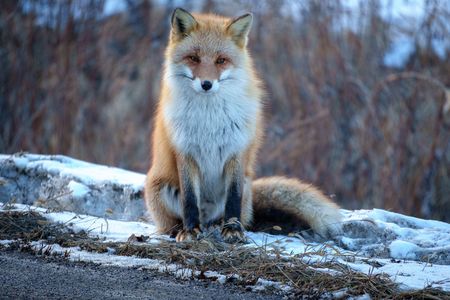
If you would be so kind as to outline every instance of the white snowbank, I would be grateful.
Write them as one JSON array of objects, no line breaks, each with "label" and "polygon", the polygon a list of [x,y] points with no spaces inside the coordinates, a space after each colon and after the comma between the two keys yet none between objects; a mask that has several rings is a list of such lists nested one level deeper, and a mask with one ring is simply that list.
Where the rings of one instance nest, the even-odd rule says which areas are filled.
[{"label": "white snowbank", "polygon": [[47,172],[50,174],[54,174],[71,179],[75,178],[78,181],[86,185],[90,185],[94,184],[99,185],[103,183],[119,183],[123,185],[129,185],[133,187],[135,191],[141,190],[145,179],[145,175],[113,167],[104,166],[90,163],[60,155],[47,155],[27,154],[22,156],[8,155],[4,155],[0,154],[0,161],[5,160],[12,160],[19,169],[29,169],[42,170]]},{"label": "white snowbank", "polygon": [[23,154],[13,155],[0,155],[0,163],[2,182],[0,186],[0,201],[6,202],[12,199],[16,202],[37,206],[69,211],[100,217],[107,216],[111,218],[125,220],[136,220],[140,218],[146,218],[146,210],[142,200],[145,175],[116,168],[93,164],[59,155],[47,155]]},{"label": "white snowbank", "polygon": [[[342,244],[349,250],[357,251],[366,256],[375,256],[386,258],[417,260],[443,264],[450,264],[450,224],[434,220],[426,220],[378,209],[373,210],[343,211],[345,218],[345,222],[348,222],[347,231],[341,239]],[[359,229],[358,226],[351,228],[352,223],[356,225],[360,222]],[[355,233],[355,228],[361,231]]]}]

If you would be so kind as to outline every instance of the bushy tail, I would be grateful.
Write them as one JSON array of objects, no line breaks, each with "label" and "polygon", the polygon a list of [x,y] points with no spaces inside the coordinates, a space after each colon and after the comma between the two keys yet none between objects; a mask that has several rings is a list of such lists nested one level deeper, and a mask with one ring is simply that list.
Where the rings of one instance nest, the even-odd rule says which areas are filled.
[{"label": "bushy tail", "polygon": [[319,190],[310,184],[306,184],[296,179],[290,179],[282,177],[268,177],[253,181],[252,187],[253,191],[253,199],[254,229],[261,230],[269,226],[278,225],[285,232],[290,232],[307,227],[311,228],[314,232],[324,237],[334,237],[340,233],[341,229],[341,221],[342,217],[338,206],[327,197]]}]

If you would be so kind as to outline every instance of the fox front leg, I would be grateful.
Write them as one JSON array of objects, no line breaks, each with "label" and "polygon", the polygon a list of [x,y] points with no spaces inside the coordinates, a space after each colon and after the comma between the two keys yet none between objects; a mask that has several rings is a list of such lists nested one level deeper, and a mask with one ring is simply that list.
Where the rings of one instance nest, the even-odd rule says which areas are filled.
[{"label": "fox front leg", "polygon": [[244,178],[242,165],[238,158],[236,157],[230,159],[225,166],[224,171],[225,182],[227,183],[227,192],[224,216],[224,224],[222,230],[222,236],[225,241],[229,243],[243,242],[245,239],[244,230],[241,223],[241,217],[243,189],[243,180]]},{"label": "fox front leg", "polygon": [[193,159],[186,157],[182,158],[179,158],[177,163],[180,177],[181,195],[180,201],[181,201],[183,229],[177,234],[176,239],[177,242],[197,240],[197,236],[200,232],[199,212],[197,204],[198,202],[199,170],[197,164]]}]

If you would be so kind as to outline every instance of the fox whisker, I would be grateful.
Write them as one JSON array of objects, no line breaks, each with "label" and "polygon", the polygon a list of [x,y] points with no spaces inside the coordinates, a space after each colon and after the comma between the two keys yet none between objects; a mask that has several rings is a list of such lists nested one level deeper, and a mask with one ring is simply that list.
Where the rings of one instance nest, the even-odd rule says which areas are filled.
[{"label": "fox whisker", "polygon": [[185,74],[181,73],[176,73],[178,74],[173,74],[168,77],[179,77],[186,78],[190,80],[194,80],[194,77],[191,77]]},{"label": "fox whisker", "polygon": [[229,78],[225,78],[217,81],[221,83],[223,82],[228,81],[238,80],[236,78],[232,77],[227,77]]}]

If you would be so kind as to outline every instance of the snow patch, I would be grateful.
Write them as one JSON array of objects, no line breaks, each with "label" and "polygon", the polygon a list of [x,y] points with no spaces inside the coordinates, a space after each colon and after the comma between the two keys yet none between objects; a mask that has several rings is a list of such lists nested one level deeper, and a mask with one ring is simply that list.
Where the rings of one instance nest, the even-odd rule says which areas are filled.
[{"label": "snow patch", "polygon": [[259,278],[255,284],[254,286],[246,286],[249,288],[253,290],[254,291],[263,291],[269,288],[274,288],[283,291],[288,292],[292,289],[290,286],[283,284],[282,283],[264,279],[260,278]]},{"label": "snow patch", "polygon": [[0,240],[0,245],[5,247],[9,247],[9,245],[17,241],[13,240]]},{"label": "snow patch", "polygon": [[68,187],[72,193],[72,196],[78,198],[80,198],[84,196],[90,191],[88,187],[75,181],[71,180],[68,185]]},{"label": "snow patch", "polygon": [[412,243],[400,240],[396,240],[391,243],[389,247],[390,251],[391,257],[401,259],[416,259],[416,251],[421,248]]}]

